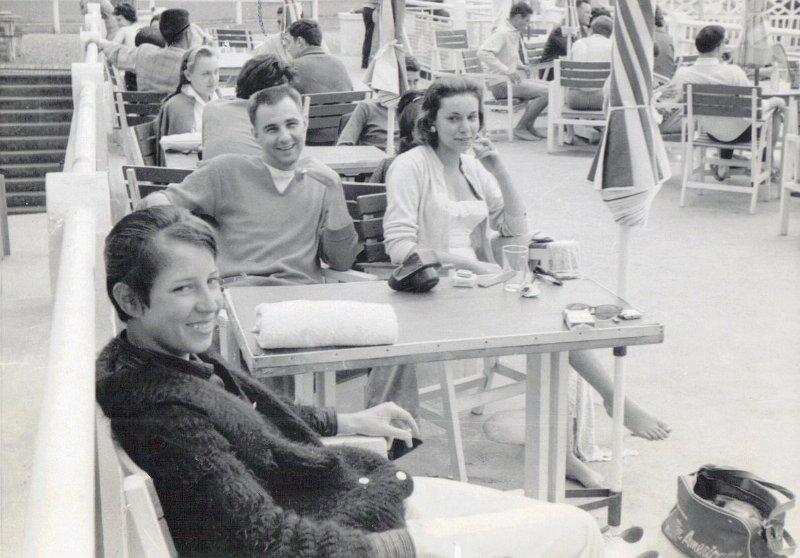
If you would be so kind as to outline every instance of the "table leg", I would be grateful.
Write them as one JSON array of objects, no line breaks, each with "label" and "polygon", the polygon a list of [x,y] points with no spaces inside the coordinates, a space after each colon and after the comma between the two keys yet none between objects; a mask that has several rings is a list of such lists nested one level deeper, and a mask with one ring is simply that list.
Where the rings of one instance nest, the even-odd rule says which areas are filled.
[{"label": "table leg", "polygon": [[314,373],[308,372],[310,373],[299,374],[295,375],[295,403],[302,405],[314,405]]},{"label": "table leg", "polygon": [[610,490],[617,492],[622,492],[622,463],[623,447],[624,425],[624,403],[625,399],[624,372],[625,356],[627,352],[625,347],[614,348],[614,361],[615,365],[614,376],[614,383],[612,429],[612,471],[610,483]]},{"label": "table leg", "polygon": [[467,478],[459,418],[456,403],[454,380],[451,367],[442,361],[435,364],[439,369],[442,403],[442,413],[448,435],[448,439],[451,456],[451,463],[454,479],[467,483]]},{"label": "table leg", "polygon": [[325,407],[336,407],[336,371],[328,371],[326,372],[320,372],[316,373],[317,398],[317,405]]},{"label": "table leg", "polygon": [[542,365],[543,355],[539,353],[531,353],[526,356],[526,395],[524,465],[524,495],[536,499],[543,499],[546,493],[548,467],[547,454],[548,448],[547,439],[549,428],[549,410],[550,374],[542,374]]},{"label": "table leg", "polygon": [[568,398],[568,389],[569,369],[567,359],[568,353],[564,352],[550,354],[550,364],[549,368],[550,382],[549,400],[550,404],[550,419],[547,454],[548,458],[548,488],[547,499],[551,502],[563,502],[565,498],[565,488],[567,444],[567,428],[569,419]]}]

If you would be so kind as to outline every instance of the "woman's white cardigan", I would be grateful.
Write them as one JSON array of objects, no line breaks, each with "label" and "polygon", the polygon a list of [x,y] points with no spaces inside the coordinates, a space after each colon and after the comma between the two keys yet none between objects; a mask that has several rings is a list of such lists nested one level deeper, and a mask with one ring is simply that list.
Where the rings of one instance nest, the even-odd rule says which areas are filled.
[{"label": "woman's white cardigan", "polygon": [[[387,208],[384,219],[384,245],[393,263],[400,263],[419,246],[425,248],[443,251],[449,250],[450,220],[448,209],[449,196],[444,178],[444,168],[439,158],[430,146],[424,144],[398,156],[390,167],[387,176]],[[495,263],[489,237],[489,228],[499,232],[501,236],[519,236],[527,233],[527,214],[513,215],[506,212],[501,192],[495,179],[473,155],[461,155],[460,167],[477,198],[486,202],[489,216],[473,231],[472,242],[479,260]]]}]

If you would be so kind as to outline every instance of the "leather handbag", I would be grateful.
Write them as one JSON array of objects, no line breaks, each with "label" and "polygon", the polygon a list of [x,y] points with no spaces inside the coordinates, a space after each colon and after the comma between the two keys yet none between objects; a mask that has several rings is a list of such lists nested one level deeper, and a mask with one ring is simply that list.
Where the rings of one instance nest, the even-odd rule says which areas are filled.
[{"label": "leather handbag", "polygon": [[662,530],[667,538],[684,553],[692,557],[745,558],[777,557],[791,555],[796,547],[794,540],[784,529],[785,512],[794,506],[795,498],[793,493],[780,485],[768,482],[746,471],[708,465],[701,467],[696,473],[678,476],[677,503],[663,523]]}]

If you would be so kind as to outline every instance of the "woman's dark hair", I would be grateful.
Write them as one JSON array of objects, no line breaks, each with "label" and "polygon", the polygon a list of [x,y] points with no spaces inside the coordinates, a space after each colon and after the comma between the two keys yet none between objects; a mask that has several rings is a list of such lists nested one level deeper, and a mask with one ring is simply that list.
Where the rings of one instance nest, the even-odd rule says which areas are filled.
[{"label": "woman's dark hair", "polygon": [[145,306],[149,306],[149,296],[154,282],[164,264],[163,243],[169,240],[187,243],[200,248],[207,249],[216,259],[217,251],[217,237],[211,226],[185,209],[172,206],[157,206],[126,215],[114,226],[106,238],[104,253],[107,293],[119,317],[123,322],[127,322],[130,317],[118,304],[113,295],[113,288],[118,282],[129,286],[139,301]]},{"label": "woman's dark hair", "polygon": [[294,38],[301,37],[305,40],[308,45],[313,46],[320,46],[322,41],[322,32],[317,22],[307,19],[299,19],[290,25],[287,30],[288,34]]},{"label": "woman's dark hair", "polygon": [[707,53],[712,51],[716,48],[721,45],[725,38],[725,28],[720,25],[710,25],[700,29],[695,39],[695,45],[699,53]]},{"label": "woman's dark hair", "polygon": [[480,130],[484,125],[484,115],[481,88],[477,83],[468,78],[457,76],[437,78],[428,88],[423,98],[420,115],[417,121],[415,131],[415,139],[420,144],[427,144],[434,148],[438,147],[438,133],[433,129],[438,112],[440,108],[442,99],[463,94],[473,94],[478,101],[478,107]]},{"label": "woman's dark hair", "polygon": [[113,15],[117,16],[117,15],[121,16],[128,21],[132,23],[137,22],[138,18],[136,10],[131,4],[127,3],[121,3],[114,8]]},{"label": "woman's dark hair", "polygon": [[180,71],[179,82],[176,89],[164,102],[170,98],[181,93],[183,86],[189,83],[186,73],[187,70],[191,71],[194,67],[198,58],[219,58],[216,50],[209,46],[201,45],[186,50],[183,56]]},{"label": "woman's dark hair", "polygon": [[161,48],[166,47],[166,43],[158,29],[154,27],[143,27],[136,33],[134,40],[135,46],[139,46],[142,44],[152,44]]},{"label": "woman's dark hair", "polygon": [[248,99],[257,91],[266,88],[290,83],[294,77],[294,73],[290,65],[273,55],[265,54],[253,58],[247,61],[242,68],[236,80],[236,97],[242,99]]},{"label": "woman's dark hair", "polygon": [[399,137],[399,141],[396,150],[396,154],[401,154],[417,145],[414,139],[414,132],[415,126],[420,110],[422,99],[425,92],[422,90],[409,90],[402,95],[397,106]]}]

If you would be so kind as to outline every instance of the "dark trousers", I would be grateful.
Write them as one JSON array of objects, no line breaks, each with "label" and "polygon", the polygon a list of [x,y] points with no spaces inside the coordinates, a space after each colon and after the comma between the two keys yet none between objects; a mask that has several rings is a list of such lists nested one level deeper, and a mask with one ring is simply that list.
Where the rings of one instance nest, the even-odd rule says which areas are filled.
[{"label": "dark trousers", "polygon": [[[724,143],[736,143],[747,142],[751,140],[752,136],[752,126],[750,126],[736,138],[729,142],[722,142]],[[732,159],[734,149],[720,149],[720,159]],[[708,135],[712,140],[716,141],[721,142],[711,134],[709,132]]]},{"label": "dark trousers", "polygon": [[370,57],[374,30],[375,25],[373,21],[373,9],[368,7],[364,7],[362,13],[365,30],[364,40],[362,50],[362,68],[366,68],[368,66]]}]

